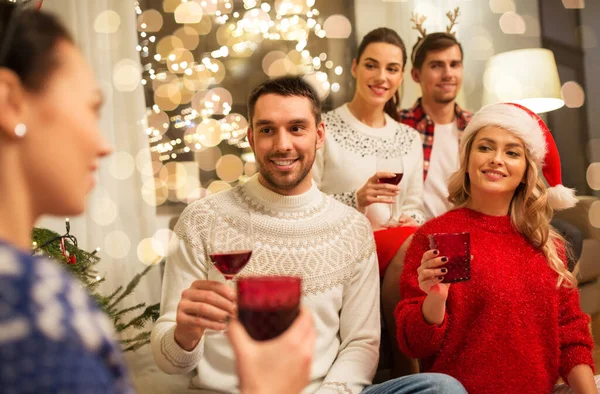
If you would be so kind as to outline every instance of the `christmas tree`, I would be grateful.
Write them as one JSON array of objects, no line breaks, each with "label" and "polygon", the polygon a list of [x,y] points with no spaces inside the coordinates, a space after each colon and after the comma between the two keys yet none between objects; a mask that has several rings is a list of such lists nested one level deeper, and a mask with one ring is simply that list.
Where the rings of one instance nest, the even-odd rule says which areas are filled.
[{"label": "christmas tree", "polygon": [[[78,278],[100,307],[113,322],[117,335],[131,327],[141,330],[150,321],[154,322],[159,317],[159,304],[147,306],[143,302],[128,308],[119,309],[119,303],[133,292],[141,280],[153,266],[149,266],[135,276],[125,287],[119,286],[112,294],[106,295],[99,293],[96,287],[106,279],[99,276],[94,267],[101,259],[97,256],[98,249],[90,253],[78,247],[77,239],[70,232],[70,221],[66,219],[66,234],[62,235],[47,229],[39,228],[33,228],[33,254],[42,255],[57,261],[66,266],[74,276]],[[133,351],[150,342],[150,331],[144,331],[131,338],[120,341],[124,351]],[[125,315],[130,316],[130,312],[138,311],[136,316],[127,318],[124,322]]]}]

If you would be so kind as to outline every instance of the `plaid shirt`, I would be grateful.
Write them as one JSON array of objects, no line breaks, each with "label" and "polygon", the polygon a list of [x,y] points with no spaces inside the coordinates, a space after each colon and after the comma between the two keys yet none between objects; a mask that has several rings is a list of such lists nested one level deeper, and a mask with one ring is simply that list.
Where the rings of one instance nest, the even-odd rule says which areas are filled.
[{"label": "plaid shirt", "polygon": [[[412,108],[399,111],[400,122],[412,127],[420,133],[423,143],[423,154],[424,158],[423,169],[424,173],[423,178],[425,180],[427,176],[434,139],[434,132],[435,124],[425,112],[421,104],[421,98],[419,98]],[[459,131],[459,139],[462,135],[462,133],[473,115],[469,112],[461,109],[459,105],[455,103],[455,112],[457,124]]]}]

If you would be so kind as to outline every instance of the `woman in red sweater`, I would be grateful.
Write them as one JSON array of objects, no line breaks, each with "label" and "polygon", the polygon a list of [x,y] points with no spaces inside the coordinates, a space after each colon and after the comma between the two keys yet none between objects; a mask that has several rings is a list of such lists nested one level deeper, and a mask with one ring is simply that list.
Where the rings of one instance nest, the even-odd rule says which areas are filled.
[{"label": "woman in red sweater", "polygon": [[[458,379],[471,394],[488,393],[551,393],[560,376],[568,382],[575,393],[597,393],[593,373],[592,340],[588,324],[590,319],[580,310],[575,277],[565,268],[564,242],[549,225],[554,209],[568,208],[576,203],[573,191],[560,184],[560,160],[552,137],[542,120],[526,108],[513,104],[496,104],[483,108],[475,115],[463,134],[460,153],[460,168],[449,181],[449,200],[455,205],[455,209],[424,224],[415,234],[408,251],[400,283],[402,298],[395,311],[399,346],[407,355],[420,359],[423,371],[447,373]],[[470,280],[450,285],[441,282],[448,271],[444,266],[448,258],[429,248],[428,234],[470,232],[471,254]],[[542,181],[541,170],[550,187]]]}]

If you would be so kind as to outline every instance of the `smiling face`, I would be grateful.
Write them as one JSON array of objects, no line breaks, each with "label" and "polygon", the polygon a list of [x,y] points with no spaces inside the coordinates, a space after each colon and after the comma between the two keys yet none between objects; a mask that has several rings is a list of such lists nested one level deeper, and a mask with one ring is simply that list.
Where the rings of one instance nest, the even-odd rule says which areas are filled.
[{"label": "smiling face", "polygon": [[420,69],[412,68],[411,75],[414,81],[420,84],[423,97],[440,104],[446,104],[454,101],[461,87],[463,76],[463,70],[462,55],[458,45],[454,45],[446,49],[428,52]]},{"label": "smiling face", "polygon": [[24,100],[26,104],[22,118],[28,129],[27,135],[20,141],[24,160],[23,164],[26,181],[33,199],[34,210],[41,214],[66,215],[80,214],[84,211],[86,196],[95,184],[94,175],[99,163],[99,159],[110,153],[111,149],[98,128],[99,112],[102,102],[102,97],[91,68],[74,45],[66,42],[60,42],[56,48],[56,56],[61,63],[48,79],[46,86],[41,92],[26,92]]},{"label": "smiling face", "polygon": [[477,132],[470,149],[467,169],[470,182],[470,191],[472,199],[483,201],[487,198],[495,196],[504,196],[510,201],[520,183],[524,181],[527,165],[525,147],[522,141],[512,133],[502,128],[494,126],[490,126],[482,129]]},{"label": "smiling face", "polygon": [[262,185],[275,192],[285,195],[295,195],[303,193],[309,190],[312,184],[311,170],[316,156],[316,150],[320,148],[324,142],[325,128],[323,122],[316,123],[312,103],[308,98],[301,96],[284,96],[270,93],[260,96],[256,102],[252,119],[252,126],[248,131],[248,139],[254,152],[259,171],[259,180]]},{"label": "smiling face", "polygon": [[380,42],[375,42],[368,45],[363,52],[358,60],[353,60],[352,67],[352,74],[356,80],[356,90],[355,97],[359,97],[361,101],[370,105],[383,107],[387,101],[392,98],[403,80],[403,59],[404,53],[400,47],[388,43]]}]

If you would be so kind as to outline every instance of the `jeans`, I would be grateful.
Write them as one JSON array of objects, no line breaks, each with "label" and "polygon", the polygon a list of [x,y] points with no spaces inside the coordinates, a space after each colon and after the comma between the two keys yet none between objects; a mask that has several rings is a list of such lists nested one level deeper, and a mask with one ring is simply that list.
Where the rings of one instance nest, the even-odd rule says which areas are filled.
[{"label": "jeans", "polygon": [[364,389],[361,394],[429,394],[467,394],[467,392],[459,381],[448,375],[437,373],[420,373],[401,377],[378,384],[369,386]]}]

